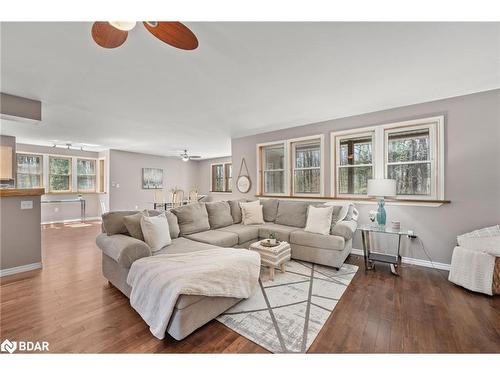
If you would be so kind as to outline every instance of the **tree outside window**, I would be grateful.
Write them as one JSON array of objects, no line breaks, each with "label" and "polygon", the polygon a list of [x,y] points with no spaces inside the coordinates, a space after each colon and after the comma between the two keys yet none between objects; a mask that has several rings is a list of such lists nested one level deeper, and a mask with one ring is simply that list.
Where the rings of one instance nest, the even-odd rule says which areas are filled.
[{"label": "tree outside window", "polygon": [[42,155],[22,154],[17,154],[17,188],[38,188],[43,187],[43,171],[42,167],[43,163],[43,159]]},{"label": "tree outside window", "polygon": [[89,159],[77,159],[77,191],[82,192],[96,191],[96,161]]},{"label": "tree outside window", "polygon": [[50,156],[49,159],[49,191],[54,192],[66,192],[71,191],[71,158],[57,157]]}]

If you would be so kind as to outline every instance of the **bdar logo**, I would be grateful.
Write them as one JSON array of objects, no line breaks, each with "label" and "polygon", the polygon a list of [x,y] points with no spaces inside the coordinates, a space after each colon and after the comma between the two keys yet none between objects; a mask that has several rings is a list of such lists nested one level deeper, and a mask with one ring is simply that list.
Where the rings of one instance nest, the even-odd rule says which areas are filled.
[{"label": "bdar logo", "polygon": [[13,342],[9,341],[11,340],[5,339],[0,346],[0,350],[3,352],[8,352],[12,354],[15,351],[17,347],[17,343],[15,342]]}]

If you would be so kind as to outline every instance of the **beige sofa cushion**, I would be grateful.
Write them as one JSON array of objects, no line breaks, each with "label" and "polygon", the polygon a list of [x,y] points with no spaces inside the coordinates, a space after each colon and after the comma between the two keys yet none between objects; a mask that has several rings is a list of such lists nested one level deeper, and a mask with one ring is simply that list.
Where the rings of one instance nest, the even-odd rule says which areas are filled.
[{"label": "beige sofa cushion", "polygon": [[139,212],[135,214],[126,216],[123,217],[124,224],[128,231],[129,235],[139,240],[144,241],[144,238],[143,233],[141,227],[141,218],[144,216],[148,216],[148,214],[146,210],[143,212]]},{"label": "beige sofa cushion", "polygon": [[275,223],[278,224],[296,227],[299,228],[304,228],[306,224],[307,210],[309,204],[306,202],[300,202],[280,200],[278,205],[278,209],[276,218]]},{"label": "beige sofa cushion", "polygon": [[186,238],[197,241],[209,244],[216,246],[225,247],[230,247],[234,246],[238,244],[238,235],[234,233],[217,230],[207,230],[209,231],[200,232],[188,235],[186,235]]},{"label": "beige sofa cushion", "polygon": [[236,224],[241,223],[242,219],[242,215],[241,211],[240,202],[246,202],[249,200],[245,199],[240,199],[236,200],[229,200],[228,202],[230,206],[231,214],[233,219],[233,223]]},{"label": "beige sofa cushion", "polygon": [[249,241],[253,240],[257,241],[259,236],[259,226],[251,226],[240,224],[233,224],[233,225],[226,227],[218,229],[218,231],[222,231],[234,233],[238,235],[238,244],[242,244]]},{"label": "beige sofa cushion", "polygon": [[205,250],[214,248],[214,246],[210,244],[194,241],[184,237],[178,237],[180,238],[173,239],[171,244],[163,248],[159,251],[154,253],[154,255],[163,254],[174,254],[187,253],[197,251]]},{"label": "beige sofa cushion", "polygon": [[294,227],[271,223],[265,223],[259,227],[259,238],[269,238],[269,233],[275,233],[277,237],[277,240],[281,241],[285,241],[289,242],[290,238],[290,233],[298,229]]},{"label": "beige sofa cushion", "polygon": [[207,202],[206,205],[210,227],[211,229],[215,229],[228,226],[233,224],[233,220],[229,203],[224,201],[217,201],[215,202]]},{"label": "beige sofa cushion", "polygon": [[209,230],[210,226],[208,218],[208,215],[205,204],[206,203],[200,202],[198,203],[193,203],[173,209],[172,211],[177,217],[179,225],[180,230],[180,234],[184,236],[190,234],[196,233]]},{"label": "beige sofa cushion", "polygon": [[252,202],[246,202],[248,203],[241,202],[240,204],[242,215],[242,223],[245,225],[255,225],[264,224],[263,214],[262,207],[258,201],[254,201]]},{"label": "beige sofa cushion", "polygon": [[129,216],[138,213],[138,211],[115,211],[111,212],[107,212],[102,215],[102,225],[104,230],[109,236],[117,234],[124,234],[128,235],[129,233],[126,227],[123,219],[125,216]]},{"label": "beige sofa cushion", "polygon": [[278,208],[279,199],[261,199],[260,202],[263,207],[263,217],[265,222],[274,222],[276,219]]},{"label": "beige sofa cushion", "polygon": [[110,236],[103,233],[97,236],[96,241],[99,248],[108,256],[124,267],[129,268],[134,261],[141,258],[149,256],[152,254],[150,247],[144,242],[129,236],[128,235],[118,234]]},{"label": "beige sofa cushion", "polygon": [[348,221],[344,220],[344,221],[337,222],[332,229],[330,233],[333,235],[342,237],[346,240],[350,240],[353,237],[357,227],[357,222],[356,222],[352,220]]},{"label": "beige sofa cushion", "polygon": [[345,245],[345,241],[343,237],[331,235],[324,235],[307,232],[303,230],[295,230],[290,235],[290,243],[305,246],[318,248],[332,250],[336,250],[340,251],[344,249]]}]

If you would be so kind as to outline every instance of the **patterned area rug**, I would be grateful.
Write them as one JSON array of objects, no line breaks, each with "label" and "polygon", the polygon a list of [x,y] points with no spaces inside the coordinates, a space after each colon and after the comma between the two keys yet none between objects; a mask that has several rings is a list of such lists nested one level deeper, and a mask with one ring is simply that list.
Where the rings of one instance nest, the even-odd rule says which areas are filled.
[{"label": "patterned area rug", "polygon": [[236,332],[274,353],[302,353],[306,352],[315,339],[357,271],[357,266],[346,264],[338,271],[332,268],[299,261],[292,260],[286,264],[286,272],[282,273],[276,269],[274,281],[268,280],[268,272],[267,268],[262,268],[260,284],[253,296],[248,299],[242,301],[218,317],[217,320]]}]

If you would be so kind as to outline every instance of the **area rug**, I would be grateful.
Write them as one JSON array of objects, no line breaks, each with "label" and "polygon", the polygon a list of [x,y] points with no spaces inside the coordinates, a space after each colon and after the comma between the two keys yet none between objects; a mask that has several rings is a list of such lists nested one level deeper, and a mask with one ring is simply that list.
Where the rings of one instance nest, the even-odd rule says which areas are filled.
[{"label": "area rug", "polygon": [[315,339],[357,271],[358,267],[350,264],[344,264],[340,270],[300,261],[293,260],[287,263],[284,274],[276,270],[273,282],[269,280],[267,269],[262,268],[259,286],[253,296],[248,299],[242,301],[218,317],[217,320],[236,332],[274,353],[302,353],[306,352]]}]

